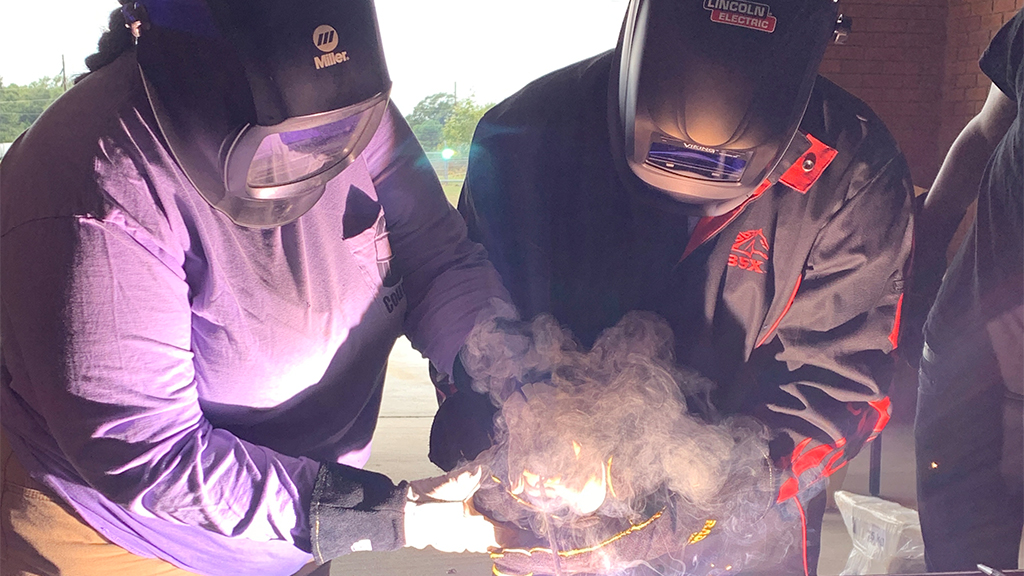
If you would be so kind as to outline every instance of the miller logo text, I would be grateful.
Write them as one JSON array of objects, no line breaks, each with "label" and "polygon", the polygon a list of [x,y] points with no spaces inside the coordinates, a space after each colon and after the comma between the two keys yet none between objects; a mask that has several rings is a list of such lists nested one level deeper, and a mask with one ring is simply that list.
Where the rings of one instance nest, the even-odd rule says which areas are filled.
[{"label": "miller logo text", "polygon": [[331,66],[350,60],[347,51],[335,52],[339,42],[339,37],[336,31],[332,26],[326,25],[321,25],[316,28],[313,33],[313,44],[324,54],[314,58],[314,63],[317,70]]}]

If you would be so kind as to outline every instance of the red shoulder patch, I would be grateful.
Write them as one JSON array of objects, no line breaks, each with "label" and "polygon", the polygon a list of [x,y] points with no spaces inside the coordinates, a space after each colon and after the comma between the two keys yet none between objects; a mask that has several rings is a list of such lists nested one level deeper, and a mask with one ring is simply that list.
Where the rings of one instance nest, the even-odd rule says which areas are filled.
[{"label": "red shoulder patch", "polygon": [[824,144],[809,134],[804,134],[811,144],[809,149],[781,176],[780,181],[789,187],[801,193],[806,193],[836,156],[837,151]]}]

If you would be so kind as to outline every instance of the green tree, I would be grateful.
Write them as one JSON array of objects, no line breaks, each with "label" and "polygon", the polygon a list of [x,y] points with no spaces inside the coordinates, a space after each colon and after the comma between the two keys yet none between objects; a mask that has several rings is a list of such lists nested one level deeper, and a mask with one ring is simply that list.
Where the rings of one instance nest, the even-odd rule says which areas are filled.
[{"label": "green tree", "polygon": [[52,102],[64,92],[62,79],[58,76],[41,78],[26,85],[22,86],[16,84],[4,85],[0,77],[0,143],[12,142],[33,123]]},{"label": "green tree", "polygon": [[410,124],[414,134],[425,150],[431,151],[439,149],[443,139],[442,131],[443,125],[435,120],[431,119],[423,123],[414,125]]},{"label": "green tree", "polygon": [[442,135],[447,146],[462,149],[468,148],[477,124],[486,111],[491,108],[493,104],[479,105],[471,98],[461,99],[457,101],[451,114],[443,125]]},{"label": "green tree", "polygon": [[426,97],[418,103],[410,114],[406,116],[406,120],[424,148],[429,151],[441,148],[443,137],[441,131],[452,112],[455,106],[455,97],[448,93],[437,93]]}]

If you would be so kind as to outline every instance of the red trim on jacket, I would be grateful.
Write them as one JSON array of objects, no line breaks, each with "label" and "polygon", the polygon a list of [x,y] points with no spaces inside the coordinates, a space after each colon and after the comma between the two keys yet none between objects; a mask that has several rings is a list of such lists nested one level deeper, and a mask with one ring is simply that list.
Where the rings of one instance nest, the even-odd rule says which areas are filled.
[{"label": "red trim on jacket", "polygon": [[868,405],[877,412],[878,418],[868,439],[868,442],[882,432],[891,418],[891,399],[887,396],[877,400],[868,402]]},{"label": "red trim on jacket", "polygon": [[[804,134],[812,146],[782,174],[780,182],[802,194],[807,192],[837,155],[837,151],[824,144],[809,134]],[[715,236],[738,216],[748,203],[759,196],[773,184],[767,179],[758,186],[752,195],[731,211],[718,216],[701,218],[695,228],[680,260],[684,259],[706,241]],[[807,171],[804,167],[808,160],[813,168]]]},{"label": "red trim on jacket", "polygon": [[755,348],[763,345],[774,332],[790,309],[794,301],[802,281],[802,273],[797,279],[796,284],[785,307],[780,315],[776,320],[769,330],[756,345]]},{"label": "red trim on jacket", "polygon": [[[792,497],[800,515],[802,555],[805,576],[809,576],[809,564],[807,552],[807,523],[806,514],[802,505],[799,499],[795,498],[797,490],[796,487],[796,478],[791,477],[785,482],[780,490],[780,497],[778,501],[780,503]],[[787,493],[786,499],[781,496],[783,492]]]},{"label": "red trim on jacket", "polygon": [[899,300],[898,300],[893,328],[889,336],[889,340],[895,351],[898,347],[898,339],[900,328],[903,299],[903,294],[901,293]]},{"label": "red trim on jacket", "polygon": [[799,501],[800,500],[795,500],[800,516],[801,521],[803,556],[802,561],[803,559],[804,576],[809,576],[809,563],[807,551],[807,523],[806,514],[803,507]]},{"label": "red trim on jacket", "polygon": [[[777,502],[780,503],[797,496],[800,490],[799,477],[805,472],[825,463],[819,478],[825,478],[829,477],[848,463],[845,457],[846,438],[840,438],[833,444],[819,444],[811,447],[812,438],[804,438],[794,449],[789,458],[788,468],[792,471],[793,475],[780,486]],[[884,429],[891,417],[891,400],[887,396],[867,403],[877,416],[870,435],[865,442],[869,442],[878,436]],[[861,411],[855,409],[854,414]]]},{"label": "red trim on jacket", "polygon": [[736,218],[749,203],[773,185],[766,179],[758,187],[750,197],[743,201],[740,205],[726,213],[715,217],[702,217],[696,225],[682,256],[680,262],[705,242],[716,235]]}]

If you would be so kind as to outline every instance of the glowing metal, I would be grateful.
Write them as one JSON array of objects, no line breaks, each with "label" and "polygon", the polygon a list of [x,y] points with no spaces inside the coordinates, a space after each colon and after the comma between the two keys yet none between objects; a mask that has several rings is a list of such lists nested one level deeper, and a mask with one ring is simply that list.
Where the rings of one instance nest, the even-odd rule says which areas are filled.
[{"label": "glowing metal", "polygon": [[[529,549],[505,549],[500,552],[495,552],[490,554],[492,559],[504,557],[507,554],[514,554],[531,555],[534,553],[546,552],[556,554],[563,558],[569,558],[578,555],[595,551],[608,545],[634,532],[641,530],[663,515],[664,509],[654,514],[655,515],[641,523],[632,525],[628,528],[601,542],[591,546],[582,548],[555,552],[551,549],[537,547]],[[714,522],[712,519],[707,522]]]},{"label": "glowing metal", "polygon": [[692,534],[687,541],[688,544],[692,544],[700,541],[706,538],[711,533],[712,529],[717,523],[717,521],[713,519],[708,519],[705,523],[704,527],[699,531]]}]

